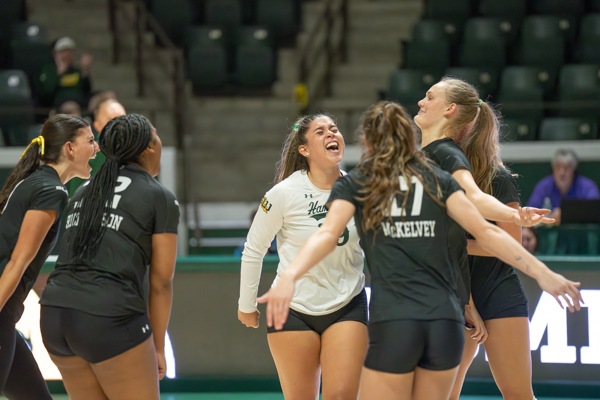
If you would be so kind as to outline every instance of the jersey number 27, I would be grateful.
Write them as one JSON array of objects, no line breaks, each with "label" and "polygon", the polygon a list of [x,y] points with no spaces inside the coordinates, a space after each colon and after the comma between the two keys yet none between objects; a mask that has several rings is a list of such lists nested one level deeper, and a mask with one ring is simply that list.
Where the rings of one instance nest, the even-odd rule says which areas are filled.
[{"label": "jersey number 27", "polygon": [[[410,216],[419,216],[421,212],[424,188],[420,180],[416,176],[412,176],[411,182],[414,186],[414,190],[410,191],[413,193],[413,202],[410,214]],[[397,201],[397,197],[393,194],[391,210],[387,216],[390,217],[397,217],[406,216],[406,210],[399,206]],[[408,186],[406,181],[403,176],[399,176],[400,190],[404,192],[408,191]]]}]

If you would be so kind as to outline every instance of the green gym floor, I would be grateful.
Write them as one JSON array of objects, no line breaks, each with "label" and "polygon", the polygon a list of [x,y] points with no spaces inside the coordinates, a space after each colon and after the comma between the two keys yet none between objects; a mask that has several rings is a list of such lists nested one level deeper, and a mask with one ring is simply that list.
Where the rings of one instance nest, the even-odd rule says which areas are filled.
[{"label": "green gym floor", "polygon": [[[161,400],[283,400],[283,395],[275,393],[183,393],[171,394],[165,393],[161,395]],[[502,397],[486,396],[461,396],[460,400],[502,400]],[[577,400],[579,399],[540,397],[537,400]],[[52,397],[56,400],[68,400],[68,396],[64,395],[56,395]],[[5,397],[0,396],[0,399],[5,399]]]}]

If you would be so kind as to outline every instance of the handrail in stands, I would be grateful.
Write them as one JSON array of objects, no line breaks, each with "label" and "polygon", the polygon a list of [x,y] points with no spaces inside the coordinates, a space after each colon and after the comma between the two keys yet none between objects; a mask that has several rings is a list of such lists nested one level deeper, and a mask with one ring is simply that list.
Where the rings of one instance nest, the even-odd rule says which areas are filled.
[{"label": "handrail in stands", "polygon": [[[348,1],[349,0],[326,0],[323,11],[319,16],[307,36],[304,45],[300,51],[299,73],[295,96],[300,106],[300,113],[306,114],[321,96],[330,96],[332,92],[332,77],[334,64],[338,61],[347,62]],[[325,64],[321,69],[318,64],[323,62],[323,56]]]}]

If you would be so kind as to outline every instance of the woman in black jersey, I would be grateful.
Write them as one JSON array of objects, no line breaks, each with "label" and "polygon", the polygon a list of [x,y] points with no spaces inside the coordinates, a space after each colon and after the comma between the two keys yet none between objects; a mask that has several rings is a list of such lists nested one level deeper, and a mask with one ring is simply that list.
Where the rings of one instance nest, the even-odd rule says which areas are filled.
[{"label": "woman in black jersey", "polygon": [[94,157],[98,148],[88,123],[80,118],[59,114],[46,121],[39,136],[28,146],[0,193],[0,392],[10,399],[51,399],[48,389],[31,352],[22,336],[17,332],[15,327],[24,310],[24,302],[57,239],[61,215],[68,202],[68,193],[64,185],[73,177],[89,178],[90,172],[89,159]]},{"label": "woman in black jersey", "polygon": [[[519,209],[519,195],[515,179],[504,166],[499,156],[499,119],[490,104],[482,100],[473,86],[459,79],[445,78],[427,92],[427,97],[419,102],[421,110],[414,120],[423,131],[423,151],[456,179],[466,191],[467,195],[486,218],[493,220],[516,240],[521,243],[521,227],[510,221],[511,213],[516,214]],[[531,380],[531,364],[529,336],[528,303],[518,278],[512,267],[482,250],[474,240],[467,241],[463,234],[457,241],[459,254],[472,256],[469,269],[465,274],[469,279],[465,280],[471,293],[471,308],[478,311],[477,321],[484,321],[481,327],[482,339],[466,340],[463,357],[451,398],[458,400],[466,373],[479,344],[484,342],[491,370],[497,384],[505,399],[521,399],[530,400],[534,397]],[[466,263],[463,256],[463,268]]]},{"label": "woman in black jersey", "polygon": [[462,326],[464,309],[456,295],[455,262],[450,258],[448,236],[450,218],[454,219],[477,238],[479,245],[536,279],[541,287],[556,298],[563,297],[571,310],[579,307],[580,295],[574,283],[553,272],[524,249],[504,231],[485,221],[450,174],[429,163],[422,152],[417,150],[415,138],[407,116],[398,104],[381,101],[367,111],[362,128],[367,149],[358,166],[335,183],[328,201],[329,213],[321,229],[311,236],[277,283],[260,301],[267,302],[267,322],[278,327],[285,323],[289,303],[294,291],[294,282],[335,248],[337,239],[348,221],[354,216],[371,275],[372,290],[369,327],[370,344],[360,383],[360,399],[403,399],[444,400],[448,398],[460,362],[464,338]]},{"label": "woman in black jersey", "polygon": [[[159,381],[166,372],[164,342],[171,309],[172,285],[176,255],[179,209],[175,196],[153,178],[160,172],[161,141],[149,121],[141,115],[132,114],[113,119],[102,130],[99,140],[100,147],[107,159],[90,182],[77,190],[70,202],[67,211],[66,231],[62,239],[56,269],[51,274],[41,299],[41,331],[45,346],[61,374],[70,399],[133,399],[159,400]],[[149,272],[149,294],[144,287],[144,275]]]}]

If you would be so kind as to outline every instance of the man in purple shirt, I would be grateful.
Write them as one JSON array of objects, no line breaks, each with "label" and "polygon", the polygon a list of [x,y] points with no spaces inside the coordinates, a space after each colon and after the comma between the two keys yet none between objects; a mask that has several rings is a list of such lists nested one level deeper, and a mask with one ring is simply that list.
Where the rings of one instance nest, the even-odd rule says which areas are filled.
[{"label": "man in purple shirt", "polygon": [[528,202],[528,206],[532,207],[553,209],[553,211],[549,216],[557,219],[557,225],[560,221],[561,212],[560,207],[562,198],[585,199],[593,199],[600,198],[600,194],[596,183],[590,179],[582,176],[576,173],[578,162],[577,157],[573,150],[567,149],[558,149],[554,157],[552,163],[552,175],[543,178],[536,186]]}]

